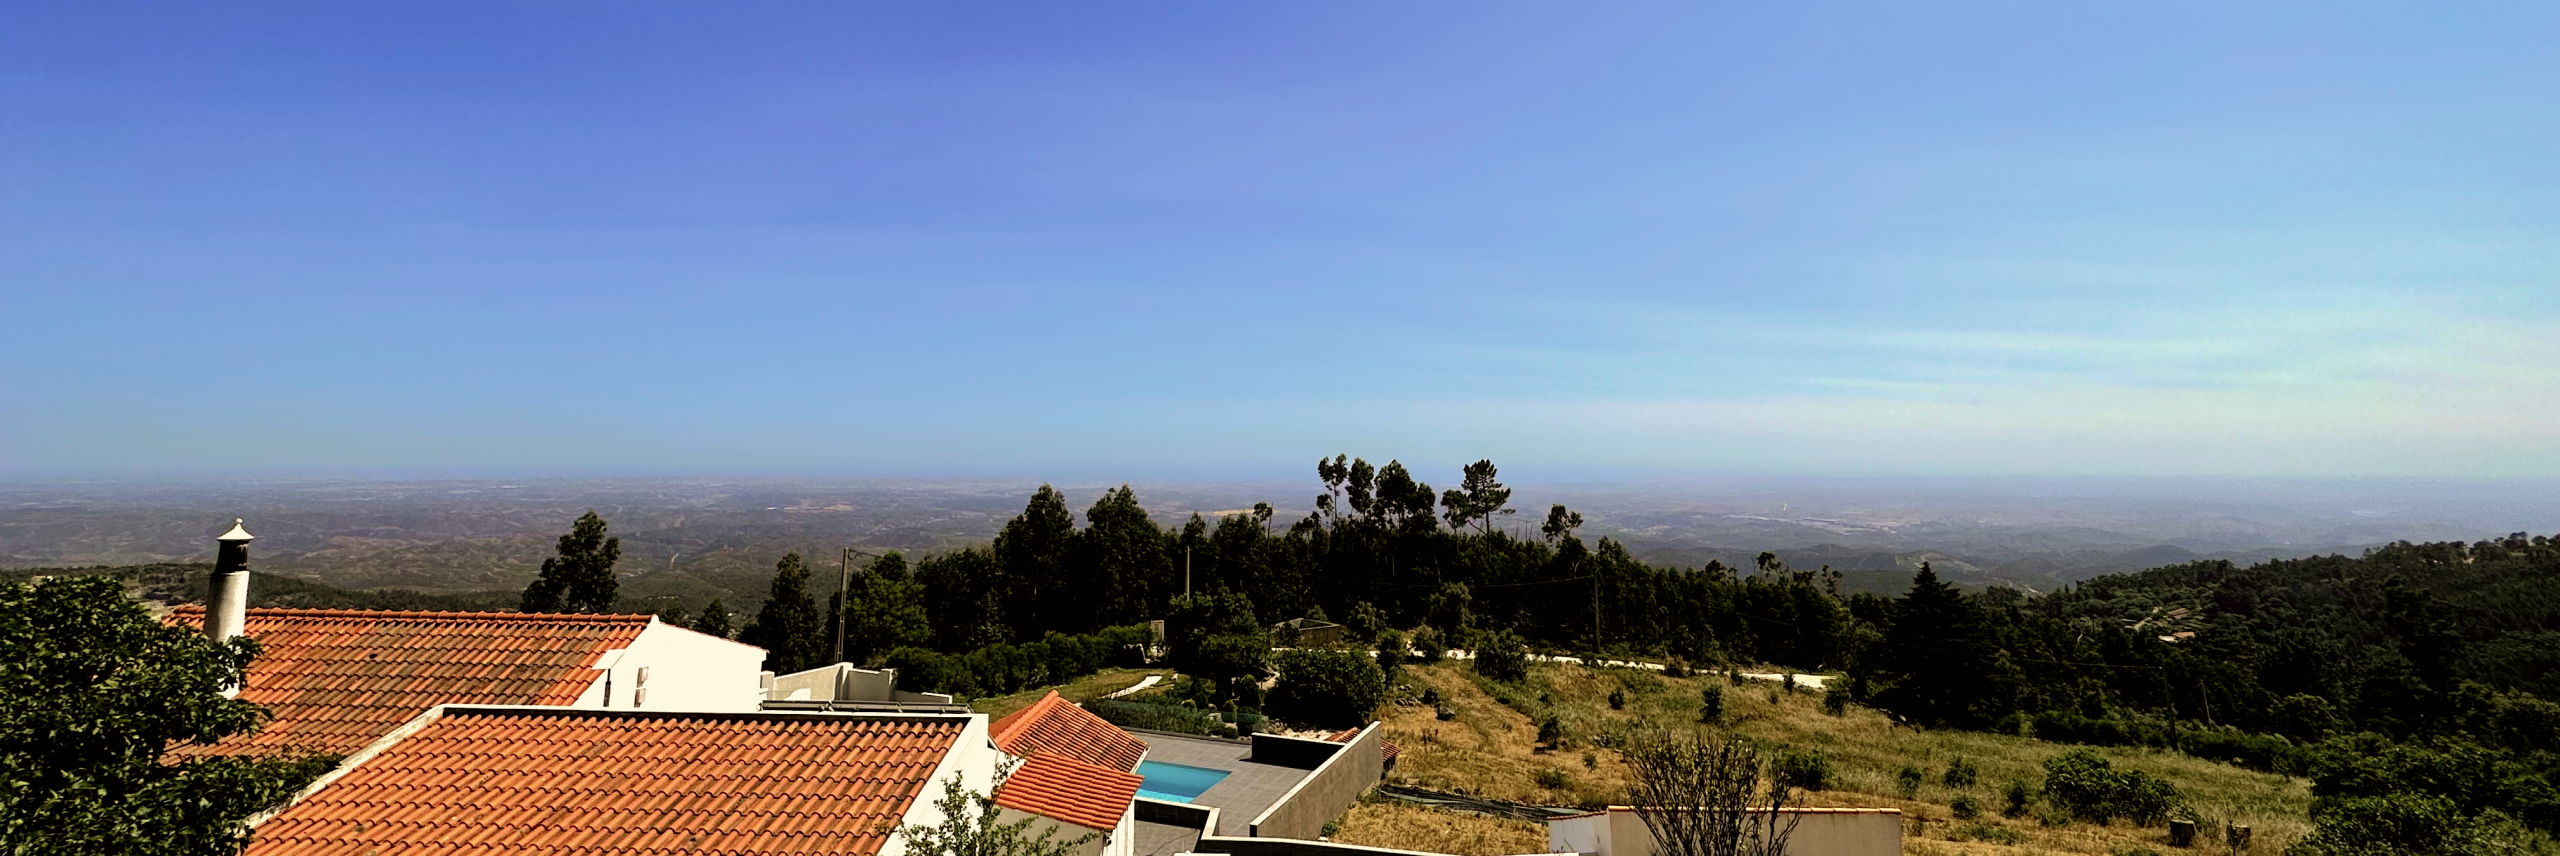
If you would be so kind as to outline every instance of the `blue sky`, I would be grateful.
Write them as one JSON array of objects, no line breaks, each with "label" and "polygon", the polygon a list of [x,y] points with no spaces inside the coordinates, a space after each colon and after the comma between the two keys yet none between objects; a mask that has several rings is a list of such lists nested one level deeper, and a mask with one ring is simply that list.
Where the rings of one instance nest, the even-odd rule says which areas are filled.
[{"label": "blue sky", "polygon": [[1295,475],[1334,450],[1433,466],[1491,456],[1511,474],[2560,476],[2560,5],[2304,4],[1466,4],[1232,4],[421,4],[11,5],[0,16],[0,475],[637,473],[1154,478]]}]

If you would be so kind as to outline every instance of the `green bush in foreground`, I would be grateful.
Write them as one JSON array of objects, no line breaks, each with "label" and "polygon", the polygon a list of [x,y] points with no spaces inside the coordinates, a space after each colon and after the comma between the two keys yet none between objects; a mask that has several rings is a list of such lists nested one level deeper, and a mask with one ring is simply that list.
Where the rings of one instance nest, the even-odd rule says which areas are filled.
[{"label": "green bush in foreground", "polygon": [[2092,750],[2079,749],[2048,760],[2044,765],[2047,772],[2044,794],[2059,808],[2075,818],[2104,825],[2121,816],[2141,826],[2157,825],[2182,804],[2175,787],[2167,782],[2138,771],[2114,769],[2109,761]]}]

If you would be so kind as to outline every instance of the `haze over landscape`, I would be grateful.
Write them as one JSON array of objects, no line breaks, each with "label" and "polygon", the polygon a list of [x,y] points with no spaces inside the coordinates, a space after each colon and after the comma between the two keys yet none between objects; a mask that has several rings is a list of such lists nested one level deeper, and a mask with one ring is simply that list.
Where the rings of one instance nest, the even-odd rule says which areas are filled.
[{"label": "haze over landscape", "polygon": [[[357,687],[401,684],[422,709],[524,702],[473,692],[514,681],[578,706],[643,708],[630,716],[917,715],[964,730],[1025,711],[1075,711],[1105,744],[1288,732],[1343,765],[1192,788],[1211,807],[1252,779],[1299,854],[1347,843],[1460,856],[1596,850],[1549,823],[1611,806],[1794,804],[1896,813],[1903,854],[2146,856],[2196,843],[2291,856],[2560,854],[2560,166],[2560,4],[1537,3],[542,5],[461,3],[0,7],[0,710],[0,851],[265,856],[307,834],[385,850],[429,827],[346,815],[259,827],[380,754],[215,757],[306,724],[421,716]],[[593,776],[571,771],[437,816],[531,818],[517,845],[572,826]],[[741,853],[738,813],[615,807],[626,840]],[[799,818],[802,774],[862,753],[744,776],[736,804]],[[598,638],[543,655],[561,676],[488,678],[489,650],[556,646],[572,624]],[[1087,787],[1075,800],[1119,833],[1167,809]],[[1714,752],[1722,796],[1640,801]],[[441,800],[478,786],[433,775],[394,785]],[[1171,856],[1210,841],[1179,829],[1131,852]],[[1077,787],[1159,779],[1113,760]],[[635,751],[600,711],[591,754]],[[689,708],[694,680],[738,690]]]}]

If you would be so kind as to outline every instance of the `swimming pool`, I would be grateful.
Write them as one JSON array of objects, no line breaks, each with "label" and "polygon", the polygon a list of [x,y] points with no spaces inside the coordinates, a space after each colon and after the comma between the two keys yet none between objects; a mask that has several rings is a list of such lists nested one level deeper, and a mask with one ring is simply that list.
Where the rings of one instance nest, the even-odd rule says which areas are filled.
[{"label": "swimming pool", "polygon": [[1229,775],[1229,771],[1154,761],[1142,761],[1136,770],[1143,780],[1137,796],[1158,800],[1183,803],[1190,803],[1201,794]]}]

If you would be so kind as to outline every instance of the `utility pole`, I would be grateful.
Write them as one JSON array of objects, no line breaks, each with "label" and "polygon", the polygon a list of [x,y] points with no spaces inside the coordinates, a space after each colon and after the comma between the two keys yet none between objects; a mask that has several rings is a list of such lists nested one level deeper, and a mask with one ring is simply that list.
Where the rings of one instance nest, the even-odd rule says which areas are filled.
[{"label": "utility pole", "polygon": [[1187,600],[1192,596],[1192,581],[1191,548],[1187,546],[1184,549],[1185,596]]},{"label": "utility pole", "polygon": [[844,662],[844,653],[849,612],[849,584],[850,562],[853,551],[849,548],[842,548],[840,555],[840,581],[839,590],[836,600],[836,627],[832,662],[839,663]]}]

